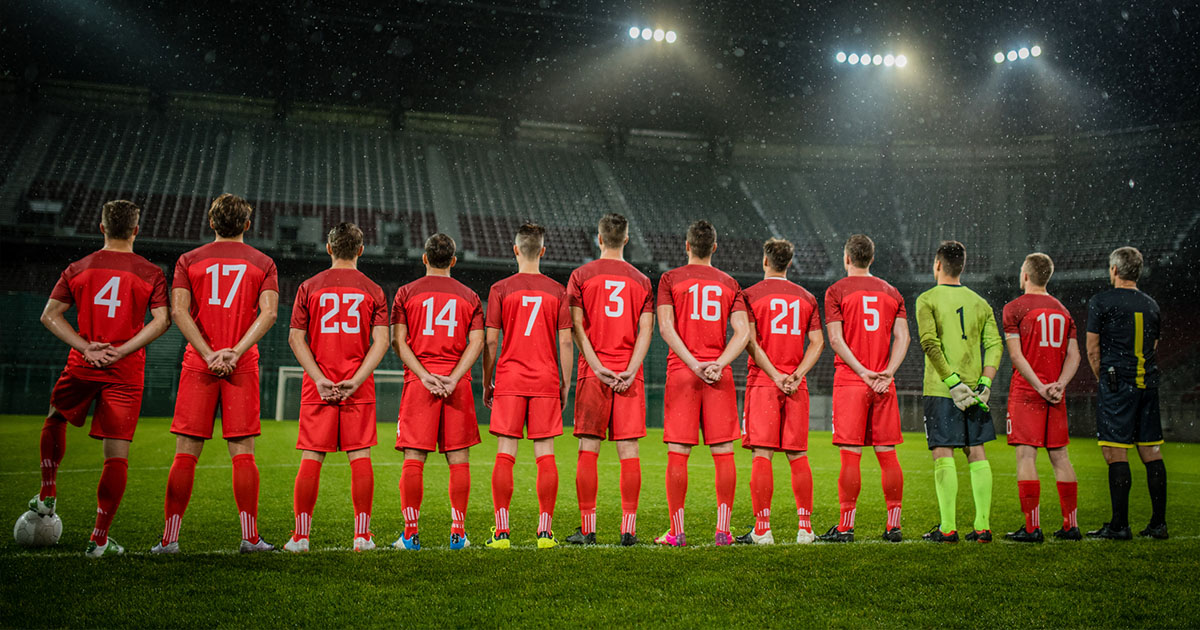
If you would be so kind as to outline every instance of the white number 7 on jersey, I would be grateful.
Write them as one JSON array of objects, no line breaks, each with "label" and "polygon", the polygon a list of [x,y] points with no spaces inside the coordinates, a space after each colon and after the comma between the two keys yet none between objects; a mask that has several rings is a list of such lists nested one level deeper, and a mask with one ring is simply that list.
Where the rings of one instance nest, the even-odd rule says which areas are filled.
[{"label": "white number 7 on jersey", "polygon": [[530,313],[524,333],[524,336],[530,336],[535,321],[542,305],[542,296],[528,296],[522,296],[521,306],[523,307],[533,303],[533,307]]}]

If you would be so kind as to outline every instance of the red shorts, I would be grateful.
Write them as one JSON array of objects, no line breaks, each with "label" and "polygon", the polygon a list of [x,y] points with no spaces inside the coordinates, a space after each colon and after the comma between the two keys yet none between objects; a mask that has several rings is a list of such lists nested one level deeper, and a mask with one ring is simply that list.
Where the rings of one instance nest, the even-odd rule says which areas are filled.
[{"label": "red shorts", "polygon": [[777,386],[747,386],[745,394],[742,427],[742,445],[746,448],[765,448],[791,452],[808,450],[809,414],[809,393],[805,385],[788,397]]},{"label": "red shorts", "polygon": [[864,383],[851,385],[837,385],[833,386],[832,409],[833,444],[851,446],[893,446],[903,442],[897,398],[894,387],[889,388],[887,393],[879,395]]},{"label": "red shorts", "polygon": [[140,413],[143,394],[143,384],[101,382],[81,379],[64,370],[52,390],[50,415],[59,417],[77,427],[82,426],[93,401],[97,401],[89,436],[98,439],[115,439],[132,441]]},{"label": "red shorts", "polygon": [[226,377],[219,377],[211,373],[184,368],[181,374],[174,415],[170,431],[175,434],[202,439],[210,439],[213,435],[217,403],[221,404],[221,418],[222,437],[226,440],[259,435],[261,431],[259,374],[258,370],[234,373]]},{"label": "red shorts", "polygon": [[1009,445],[1026,445],[1053,449],[1068,446],[1069,440],[1067,413],[1065,401],[1052,405],[1035,392],[1024,390],[1011,390],[1008,404],[1007,431]]},{"label": "red shorts", "polygon": [[731,442],[740,435],[737,407],[737,394],[731,370],[727,367],[720,381],[713,385],[705,383],[688,370],[676,370],[667,374],[664,396],[664,442],[694,445],[699,444],[699,431],[703,431],[704,443],[708,445]]},{"label": "red shorts", "polygon": [[618,393],[595,377],[588,377],[577,380],[574,408],[574,436],[579,437],[588,437],[613,440],[637,439],[646,436],[646,406],[643,381],[637,380],[624,392]]},{"label": "red shorts", "polygon": [[302,404],[300,408],[299,432],[296,449],[321,452],[353,451],[377,445],[376,413],[375,402],[356,404]]},{"label": "red shorts", "polygon": [[517,395],[494,395],[489,431],[494,435],[520,439],[528,426],[528,438],[532,440],[555,437],[563,434],[562,407],[559,397],[533,397]]},{"label": "red shorts", "polygon": [[481,442],[471,385],[469,381],[460,381],[454,392],[448,397],[443,399],[433,395],[418,381],[407,381],[403,388],[397,427],[396,450],[408,448],[425,451],[439,450],[444,453],[474,446]]}]

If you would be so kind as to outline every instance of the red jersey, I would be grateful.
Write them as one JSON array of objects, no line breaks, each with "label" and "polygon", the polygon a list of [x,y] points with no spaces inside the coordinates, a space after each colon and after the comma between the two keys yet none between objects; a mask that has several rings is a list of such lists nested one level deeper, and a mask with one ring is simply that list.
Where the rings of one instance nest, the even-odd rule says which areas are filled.
[{"label": "red jersey", "polygon": [[[231,348],[239,342],[258,315],[258,302],[260,294],[267,291],[278,291],[277,271],[273,260],[248,244],[230,241],[221,241],[207,244],[183,254],[177,263],[174,276],[173,289],[187,289],[192,294],[190,312],[204,338],[213,350]],[[189,343],[185,352],[183,363],[185,369],[208,371],[207,364]],[[258,350],[254,345],[238,361],[236,372],[254,371],[258,369]]]},{"label": "red jersey", "polygon": [[[444,276],[425,276],[399,288],[393,302],[391,324],[405,324],[407,330],[406,341],[424,368],[431,373],[446,376],[450,375],[469,345],[469,332],[484,328],[483,309],[477,294],[455,279]],[[417,375],[409,369],[405,375],[405,383],[418,380]],[[470,381],[469,370],[463,378]]]},{"label": "red jersey", "polygon": [[[745,302],[755,324],[756,343],[761,347],[777,370],[785,374],[793,373],[804,357],[804,344],[809,331],[819,330],[821,325],[816,297],[799,285],[784,278],[767,278],[744,290],[743,294]],[[773,381],[755,363],[751,356],[748,360],[747,385],[774,385]]]},{"label": "red jersey", "polygon": [[[731,276],[709,265],[690,264],[666,272],[661,276],[657,290],[657,306],[673,306],[676,330],[685,345],[697,360],[703,362],[716,360],[725,349],[729,319],[732,313],[746,310],[746,306],[741,297],[739,285]],[[669,351],[668,372],[688,369],[673,351]]]},{"label": "red jersey", "polygon": [[[841,322],[843,338],[851,352],[867,370],[878,371],[885,370],[889,362],[894,320],[907,319],[903,296],[885,281],[873,276],[849,276],[838,281],[827,289],[825,297],[826,324]],[[835,360],[835,385],[861,383],[861,379],[837,356]]]},{"label": "red jersey", "polygon": [[[1044,383],[1055,382],[1061,374],[1070,340],[1076,338],[1076,326],[1069,312],[1057,299],[1048,295],[1025,294],[1007,304],[1003,310],[1003,325],[1006,337],[1020,337],[1022,354],[1029,363],[1037,377]],[[1036,391],[1013,366],[1012,388]]]},{"label": "red jersey", "polygon": [[557,331],[571,328],[571,323],[565,289],[561,284],[543,274],[522,274],[518,273],[498,282],[491,287],[486,317],[486,327],[500,329],[503,335],[502,349],[495,368],[494,387],[496,395],[517,395],[535,397],[559,397],[559,379]]},{"label": "red jersey", "polygon": [[[335,383],[352,378],[362,363],[371,346],[373,327],[388,325],[387,300],[381,288],[356,269],[327,269],[300,284],[293,306],[290,328],[306,331],[308,344],[322,373]],[[372,403],[376,401],[373,374],[363,384],[344,404]],[[302,381],[301,404],[324,404],[314,383],[306,372]]]},{"label": "red jersey", "polygon": [[[75,306],[78,313],[78,332],[86,341],[108,343],[116,346],[126,342],[143,329],[147,311],[168,305],[165,277],[161,269],[141,256],[131,252],[100,250],[68,266],[52,290],[51,299]],[[82,379],[102,382],[140,384],[144,381],[145,352],[143,348],[107,367],[95,368],[87,363],[80,352],[71,348],[67,363],[67,371]]]},{"label": "red jersey", "polygon": [[[641,314],[653,312],[653,293],[650,279],[624,260],[598,259],[583,265],[571,274],[567,288],[569,306],[582,308],[584,329],[602,365],[618,373],[624,371],[631,359],[639,328]],[[581,352],[578,365],[578,378],[594,376]],[[639,366],[637,379],[642,380],[642,371]]]}]

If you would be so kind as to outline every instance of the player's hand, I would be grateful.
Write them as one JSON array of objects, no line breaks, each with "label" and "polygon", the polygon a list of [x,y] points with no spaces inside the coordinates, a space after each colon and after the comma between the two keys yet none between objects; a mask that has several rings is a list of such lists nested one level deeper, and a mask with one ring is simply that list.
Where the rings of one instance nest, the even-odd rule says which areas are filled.
[{"label": "player's hand", "polygon": [[494,383],[484,386],[484,402],[486,407],[490,409],[493,407],[494,395]]},{"label": "player's hand", "polygon": [[1065,395],[1066,384],[1059,382],[1055,382],[1048,386],[1048,389],[1052,397],[1049,401],[1053,404],[1057,404],[1061,402]]},{"label": "player's hand", "polygon": [[712,362],[698,362],[690,368],[695,376],[706,383],[711,384],[712,382],[707,375],[707,368],[715,363]]},{"label": "player's hand", "polygon": [[617,375],[620,382],[619,388],[615,391],[619,393],[623,393],[628,390],[632,386],[636,379],[638,371],[636,370],[627,370]]},{"label": "player's hand", "polygon": [[723,369],[717,362],[712,362],[704,369],[705,379],[709,384],[715,384],[720,381],[723,375]]},{"label": "player's hand", "polygon": [[327,402],[337,402],[341,400],[340,393],[335,383],[331,380],[327,378],[322,378],[314,381],[321,399]]},{"label": "player's hand", "polygon": [[615,372],[603,366],[600,366],[592,371],[602,383],[611,388],[616,389],[619,383],[619,378]]},{"label": "player's hand", "polygon": [[786,395],[790,396],[795,391],[795,387],[791,380],[792,375],[778,374],[776,377],[772,378],[778,389]]},{"label": "player's hand", "polygon": [[894,376],[886,372],[880,372],[871,386],[872,390],[877,394],[882,395],[888,392],[894,380]]},{"label": "player's hand", "polygon": [[868,387],[874,388],[875,381],[881,376],[877,373],[872,371],[865,371],[859,375],[860,377]]},{"label": "player's hand", "polygon": [[967,385],[961,381],[960,377],[956,374],[953,374],[942,381],[949,387],[951,397],[955,406],[960,410],[964,411],[978,402],[974,391]]},{"label": "player's hand", "polygon": [[453,394],[457,387],[459,382],[459,379],[448,376],[437,375],[437,378],[441,381],[444,393],[444,397],[448,397]]},{"label": "player's hand", "polygon": [[86,362],[93,367],[104,367],[109,363],[108,358],[110,355],[111,345],[107,343],[96,342],[92,342],[83,350],[82,354]]},{"label": "player's hand", "polygon": [[426,372],[420,379],[423,386],[433,395],[440,398],[445,398],[446,396],[444,385],[440,378],[436,375]]},{"label": "player's hand", "polygon": [[974,395],[982,409],[988,410],[988,401],[990,397],[991,387],[992,382],[990,378],[985,376],[981,376],[974,391]]},{"label": "player's hand", "polygon": [[361,382],[356,382],[353,378],[336,383],[335,387],[338,390],[339,400],[345,400],[350,398],[357,390],[361,386]]}]

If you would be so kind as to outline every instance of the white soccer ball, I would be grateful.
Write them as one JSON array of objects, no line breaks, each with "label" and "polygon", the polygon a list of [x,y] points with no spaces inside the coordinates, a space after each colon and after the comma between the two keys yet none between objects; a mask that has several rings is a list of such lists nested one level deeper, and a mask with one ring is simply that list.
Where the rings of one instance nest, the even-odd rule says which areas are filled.
[{"label": "white soccer ball", "polygon": [[14,538],[18,545],[28,548],[54,546],[58,541],[62,532],[62,522],[57,514],[43,516],[31,511],[26,511],[16,521],[13,532]]}]

